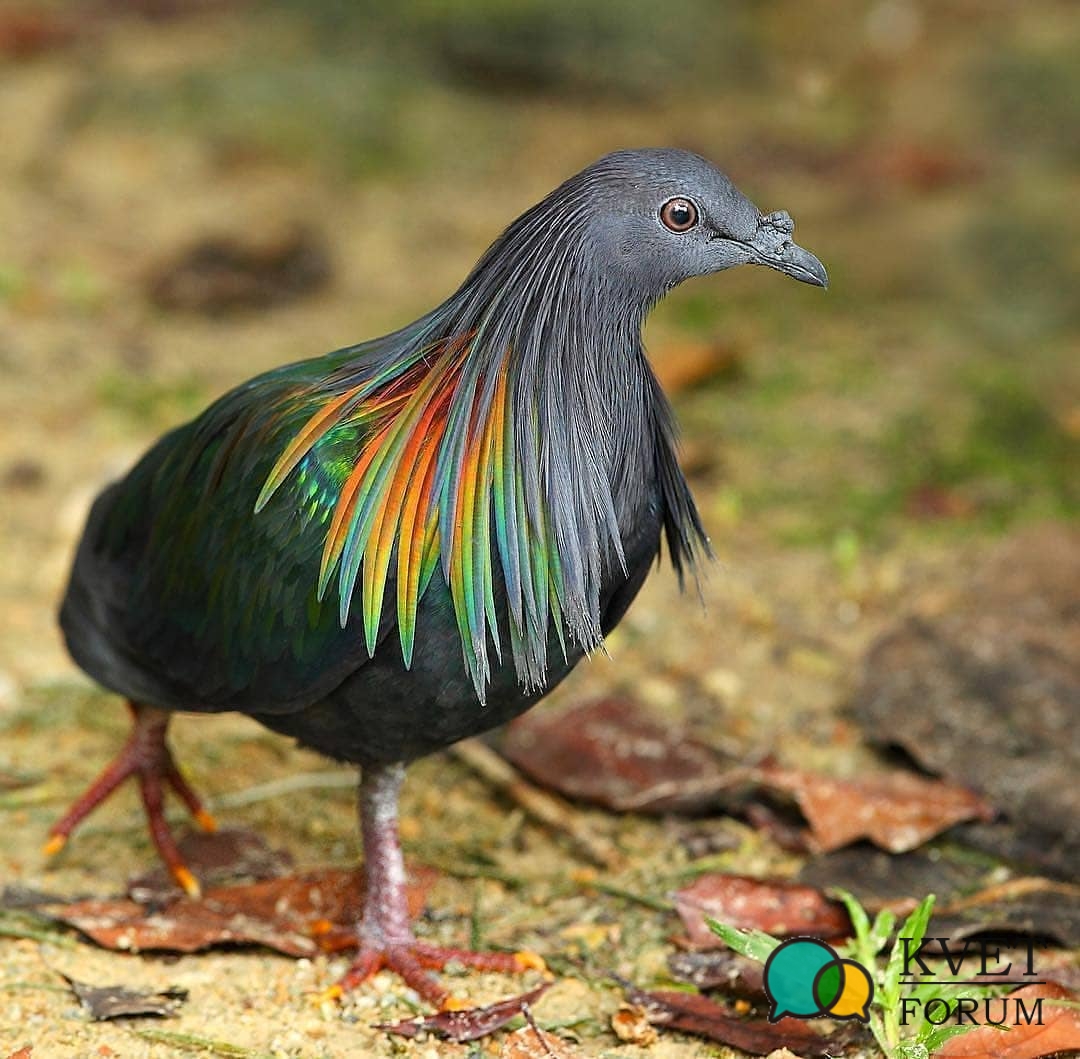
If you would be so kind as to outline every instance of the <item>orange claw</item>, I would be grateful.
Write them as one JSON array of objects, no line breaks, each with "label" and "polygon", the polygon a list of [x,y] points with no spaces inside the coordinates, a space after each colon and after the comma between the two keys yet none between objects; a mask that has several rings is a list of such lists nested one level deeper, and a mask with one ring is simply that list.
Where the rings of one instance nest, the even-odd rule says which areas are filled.
[{"label": "orange claw", "polygon": [[172,865],[171,870],[174,879],[184,892],[191,898],[196,899],[201,897],[201,887],[198,881],[191,871],[185,865]]},{"label": "orange claw", "polygon": [[546,975],[550,974],[546,964],[542,957],[538,954],[530,951],[518,951],[513,954],[515,962],[519,965],[522,970],[533,970]]},{"label": "orange claw", "polygon": [[319,993],[315,994],[312,1001],[315,1006],[321,1006],[325,1003],[338,1001],[344,994],[344,990],[339,984],[335,984]]},{"label": "orange claw", "polygon": [[151,838],[161,858],[175,881],[189,897],[196,898],[202,894],[196,878],[186,866],[164,816],[163,799],[166,787],[176,792],[203,831],[214,832],[217,824],[180,772],[173,758],[166,739],[169,714],[162,710],[135,703],[129,703],[134,721],[131,733],[124,746],[112,761],[52,828],[44,851],[47,856],[60,851],[76,827],[123,783],[131,777],[137,780]]},{"label": "orange claw", "polygon": [[42,848],[43,856],[50,858],[58,854],[67,844],[67,837],[60,834],[53,834],[47,841]]}]

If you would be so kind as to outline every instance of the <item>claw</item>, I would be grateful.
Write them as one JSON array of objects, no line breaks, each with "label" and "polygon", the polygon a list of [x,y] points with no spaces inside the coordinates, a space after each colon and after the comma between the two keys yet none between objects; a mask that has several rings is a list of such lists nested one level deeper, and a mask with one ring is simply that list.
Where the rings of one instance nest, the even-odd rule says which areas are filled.
[{"label": "claw", "polygon": [[544,960],[539,954],[529,951],[518,951],[513,954],[514,960],[522,970],[533,970],[545,975],[550,975],[550,972]]},{"label": "claw", "polygon": [[315,1006],[320,1007],[324,1004],[339,1001],[344,994],[344,990],[340,984],[334,984],[321,992],[314,995],[312,1002]]},{"label": "claw", "polygon": [[189,897],[198,898],[201,894],[199,883],[182,859],[164,816],[163,797],[165,787],[171,788],[188,808],[199,827],[208,832],[216,831],[217,823],[180,773],[172,757],[166,738],[169,716],[166,711],[129,702],[134,719],[134,726],[128,741],[115,758],[52,828],[44,850],[46,856],[54,855],[63,849],[75,828],[125,781],[133,777],[137,779],[151,836],[161,858],[176,882]]},{"label": "claw", "polygon": [[53,834],[42,847],[42,854],[47,858],[51,858],[57,855],[67,845],[67,836],[60,834]]},{"label": "claw", "polygon": [[170,867],[174,879],[187,896],[193,899],[199,899],[202,893],[200,884],[191,871],[183,864]]}]

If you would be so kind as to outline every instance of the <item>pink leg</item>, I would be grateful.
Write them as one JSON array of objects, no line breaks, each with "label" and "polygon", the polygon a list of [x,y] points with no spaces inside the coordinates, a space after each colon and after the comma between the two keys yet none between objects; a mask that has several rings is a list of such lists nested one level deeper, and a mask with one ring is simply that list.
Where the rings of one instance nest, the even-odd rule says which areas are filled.
[{"label": "pink leg", "polygon": [[360,946],[353,964],[331,993],[334,997],[361,984],[383,967],[395,972],[414,990],[437,1007],[457,1006],[447,990],[431,972],[454,961],[479,970],[516,973],[529,969],[545,970],[542,959],[531,953],[480,953],[461,949],[445,948],[416,940],[409,923],[406,894],[406,879],[398,832],[398,800],[405,767],[397,764],[364,769],[360,790],[360,813],[366,880],[364,907],[358,930]]},{"label": "pink leg", "polygon": [[191,896],[199,896],[199,884],[184,862],[164,817],[163,791],[166,784],[175,791],[204,830],[214,831],[217,824],[179,773],[166,740],[169,715],[166,711],[129,702],[134,721],[132,733],[118,755],[50,830],[45,850],[47,855],[53,855],[64,847],[75,828],[128,778],[137,777],[151,836],[161,858],[178,884]]}]

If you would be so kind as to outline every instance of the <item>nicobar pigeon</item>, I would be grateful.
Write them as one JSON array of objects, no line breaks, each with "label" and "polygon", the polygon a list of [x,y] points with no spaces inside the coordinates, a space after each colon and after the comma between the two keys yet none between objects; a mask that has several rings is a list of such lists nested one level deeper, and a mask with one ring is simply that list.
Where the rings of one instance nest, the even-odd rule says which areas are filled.
[{"label": "nicobar pigeon", "polygon": [[665,543],[680,577],[708,553],[707,539],[676,456],[672,415],[645,355],[640,331],[647,313],[667,291],[687,279],[745,264],[764,265],[802,282],[826,287],[823,264],[792,241],[793,223],[787,212],[763,214],[705,159],[683,150],[647,149],[612,153],[566,181],[504,230],[455,292],[428,314],[391,334],[267,372],[239,386],[157,442],[126,476],[99,495],[88,518],[59,618],[71,655],[88,674],[127,700],[135,720],[132,735],[117,757],[51,831],[47,851],[59,850],[78,823],[128,777],[137,778],[153,841],[176,881],[192,895],[199,891],[161,814],[163,791],[171,787],[205,829],[215,824],[174,764],[165,736],[171,711],[240,712],[334,759],[357,763],[366,889],[355,960],[339,987],[350,988],[387,966],[434,1004],[449,996],[433,972],[452,959],[480,969],[513,970],[530,965],[529,956],[442,949],[415,938],[408,917],[396,815],[406,763],[519,716],[562,680],[622,618]]}]

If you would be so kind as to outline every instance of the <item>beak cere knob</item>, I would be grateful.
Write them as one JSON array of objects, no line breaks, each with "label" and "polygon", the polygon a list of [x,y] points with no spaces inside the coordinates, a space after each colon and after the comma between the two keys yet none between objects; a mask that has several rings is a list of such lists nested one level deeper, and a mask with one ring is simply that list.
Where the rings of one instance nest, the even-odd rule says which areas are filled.
[{"label": "beak cere knob", "polygon": [[762,218],[755,236],[747,245],[751,252],[751,263],[765,265],[799,281],[824,288],[828,288],[828,274],[822,263],[811,253],[791,240],[795,225],[790,215],[785,211],[778,211]]}]

